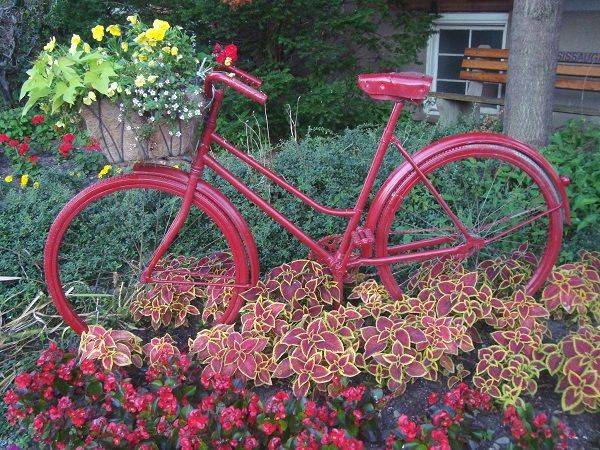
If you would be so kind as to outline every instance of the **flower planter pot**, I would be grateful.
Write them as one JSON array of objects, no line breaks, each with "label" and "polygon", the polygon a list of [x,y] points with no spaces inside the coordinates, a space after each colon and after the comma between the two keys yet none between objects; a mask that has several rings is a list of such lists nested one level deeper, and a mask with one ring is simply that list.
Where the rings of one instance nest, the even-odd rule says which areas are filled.
[{"label": "flower planter pot", "polygon": [[[118,105],[106,99],[102,99],[89,106],[82,107],[82,116],[89,134],[99,141],[103,153],[111,163],[116,164],[183,156],[181,155],[193,153],[196,147],[198,138],[198,126],[202,117],[195,117],[189,120],[179,120],[174,124],[150,124],[145,118],[135,115],[127,115],[120,111]],[[143,136],[139,131],[151,125],[154,131],[150,136]],[[203,98],[198,98],[202,110],[206,106]]]}]

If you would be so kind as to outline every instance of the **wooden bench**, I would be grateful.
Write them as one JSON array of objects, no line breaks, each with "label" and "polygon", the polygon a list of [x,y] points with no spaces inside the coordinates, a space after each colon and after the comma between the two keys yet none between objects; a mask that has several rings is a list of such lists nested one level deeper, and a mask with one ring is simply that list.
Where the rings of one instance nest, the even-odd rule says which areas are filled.
[{"label": "wooden bench", "polygon": [[[600,55],[596,54],[572,52],[559,52],[555,88],[583,91],[600,92]],[[506,84],[507,78],[509,50],[507,49],[477,48],[466,48],[461,65],[460,79],[482,83],[495,83]],[[436,93],[430,94],[437,98],[462,102],[498,105],[504,105],[504,98],[484,97],[480,95],[469,95],[450,93]],[[600,115],[600,109],[566,105],[555,105],[554,111],[565,113],[595,116]]]}]

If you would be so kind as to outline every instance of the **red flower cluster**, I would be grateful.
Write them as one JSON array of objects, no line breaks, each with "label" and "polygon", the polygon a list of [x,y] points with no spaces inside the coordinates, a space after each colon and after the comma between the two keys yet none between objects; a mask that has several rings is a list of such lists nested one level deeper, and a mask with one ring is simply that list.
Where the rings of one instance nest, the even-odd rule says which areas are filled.
[{"label": "red flower cluster", "polygon": [[[340,449],[355,450],[362,449],[364,444],[346,430],[352,425],[356,433],[361,420],[369,414],[358,409],[366,387],[348,388],[332,403],[301,402],[286,392],[277,392],[263,404],[258,396],[248,391],[236,381],[221,375],[201,377],[201,367],[191,363],[187,355],[182,354],[172,358],[169,370],[147,370],[145,385],[136,385],[123,369],[106,374],[90,359],[77,365],[74,352],[63,352],[53,343],[41,354],[35,371],[21,373],[15,378],[13,390],[9,390],[3,398],[8,408],[7,418],[11,424],[28,426],[40,448],[74,448],[96,445],[120,448],[156,449],[154,445],[171,447],[175,441],[178,448],[189,450],[208,448],[225,450],[266,448],[276,450],[292,438],[297,449],[318,449],[330,444]],[[65,428],[71,430],[67,436],[62,432]],[[344,423],[339,420],[348,415]]]},{"label": "red flower cluster", "polygon": [[[29,430],[38,448],[135,448],[145,450],[161,448],[238,450],[296,448],[300,450],[316,450],[326,447],[347,450],[362,450],[366,445],[356,436],[376,426],[376,399],[382,396],[361,385],[348,387],[332,386],[336,393],[320,402],[304,399],[297,399],[287,392],[277,392],[263,403],[257,395],[249,391],[239,382],[222,375],[202,376],[202,367],[191,361],[185,354],[175,355],[159,369],[147,370],[145,381],[138,382],[128,378],[128,374],[123,368],[111,373],[103,372],[91,359],[78,364],[72,351],[62,351],[53,343],[39,357],[36,370],[19,374],[14,381],[14,388],[4,395],[9,423]],[[399,448],[408,443],[434,450],[450,450],[450,442],[464,445],[481,440],[480,430],[473,429],[468,418],[492,408],[490,397],[461,383],[457,388],[442,395],[432,394],[428,397],[430,421],[422,423],[403,415],[398,419],[397,428],[386,440],[386,449]],[[528,444],[544,439],[562,449],[573,435],[556,417],[550,420],[543,414],[526,413],[532,423],[526,423],[515,408],[508,408],[503,421],[509,425],[516,442],[527,448],[539,448]]]},{"label": "red flower cluster", "polygon": [[73,143],[75,139],[75,135],[73,133],[70,133],[63,135],[61,139],[61,142],[58,148],[59,153],[64,157],[68,157],[69,153],[73,148]]},{"label": "red flower cluster", "polygon": [[231,66],[237,61],[238,57],[238,49],[236,45],[232,44],[226,45],[224,48],[220,43],[216,43],[213,49],[213,53],[215,56],[216,62],[224,66]]},{"label": "red flower cluster", "polygon": [[[502,423],[509,426],[512,435],[517,443],[524,448],[543,448],[568,449],[568,440],[575,437],[572,431],[561,421],[554,417],[550,422],[546,414],[542,413],[533,416],[533,412],[530,407],[523,410],[519,410],[513,406],[508,406],[504,412]],[[533,417],[529,422],[524,417]]]},{"label": "red flower cluster", "polygon": [[393,446],[398,443],[408,443],[412,442],[421,443],[431,450],[450,450],[450,441],[467,442],[470,434],[473,430],[467,429],[463,421],[466,414],[471,414],[492,410],[492,405],[490,396],[468,387],[464,382],[457,387],[441,396],[437,393],[432,393],[428,396],[427,401],[432,410],[430,423],[420,424],[410,419],[405,415],[401,415],[398,420],[398,432],[390,435],[386,441],[387,449],[397,448]]},{"label": "red flower cluster", "polygon": [[36,115],[34,115],[31,120],[31,123],[36,126],[41,124],[44,123],[45,119],[45,116],[40,114]]}]

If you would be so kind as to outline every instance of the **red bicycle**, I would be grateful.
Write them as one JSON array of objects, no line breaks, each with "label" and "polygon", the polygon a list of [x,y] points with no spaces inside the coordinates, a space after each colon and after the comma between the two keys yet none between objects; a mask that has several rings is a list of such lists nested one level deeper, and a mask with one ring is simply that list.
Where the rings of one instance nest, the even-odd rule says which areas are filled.
[{"label": "red bicycle", "polygon": [[[309,248],[313,258],[329,269],[336,281],[343,283],[348,273],[366,265],[375,267],[382,282],[392,295],[400,296],[407,275],[421,263],[455,257],[472,268],[510,259],[526,266],[524,284],[530,294],[541,288],[560,251],[563,223],[569,223],[569,208],[564,186],[569,180],[561,178],[537,150],[503,135],[479,132],[456,135],[438,141],[410,155],[394,133],[404,102],[420,103],[427,97],[432,78],[418,73],[363,74],[358,77],[358,86],[374,100],[389,100],[394,104],[354,208],[337,209],[322,205],[222,137],[215,129],[226,86],[262,105],[268,97],[260,91],[261,80],[233,66],[209,73],[205,80],[205,96],[212,99],[198,148],[189,172],[157,164],[137,164],[130,173],[100,181],[83,190],[66,204],[52,224],[45,248],[44,269],[49,292],[65,322],[80,334],[87,324],[78,312],[91,297],[97,302],[108,296],[129,297],[136,290],[181,282],[195,287],[195,294],[224,299],[216,322],[233,323],[243,302],[240,293],[257,283],[259,276],[258,251],[250,228],[231,201],[202,177],[206,167],[231,184],[240,193]],[[218,145],[316,211],[347,220],[344,232],[335,239],[317,239],[309,236],[217,161],[211,153],[211,144]],[[371,192],[390,143],[405,158],[372,197]],[[112,219],[116,213],[122,225],[116,228]]]}]

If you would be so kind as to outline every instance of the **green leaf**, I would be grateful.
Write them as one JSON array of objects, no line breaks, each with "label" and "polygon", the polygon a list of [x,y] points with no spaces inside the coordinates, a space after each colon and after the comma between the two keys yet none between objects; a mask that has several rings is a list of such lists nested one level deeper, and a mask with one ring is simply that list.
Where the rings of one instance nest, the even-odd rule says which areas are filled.
[{"label": "green leaf", "polygon": [[102,383],[96,380],[94,381],[93,381],[87,386],[86,390],[86,394],[89,396],[93,396],[102,394]]}]

